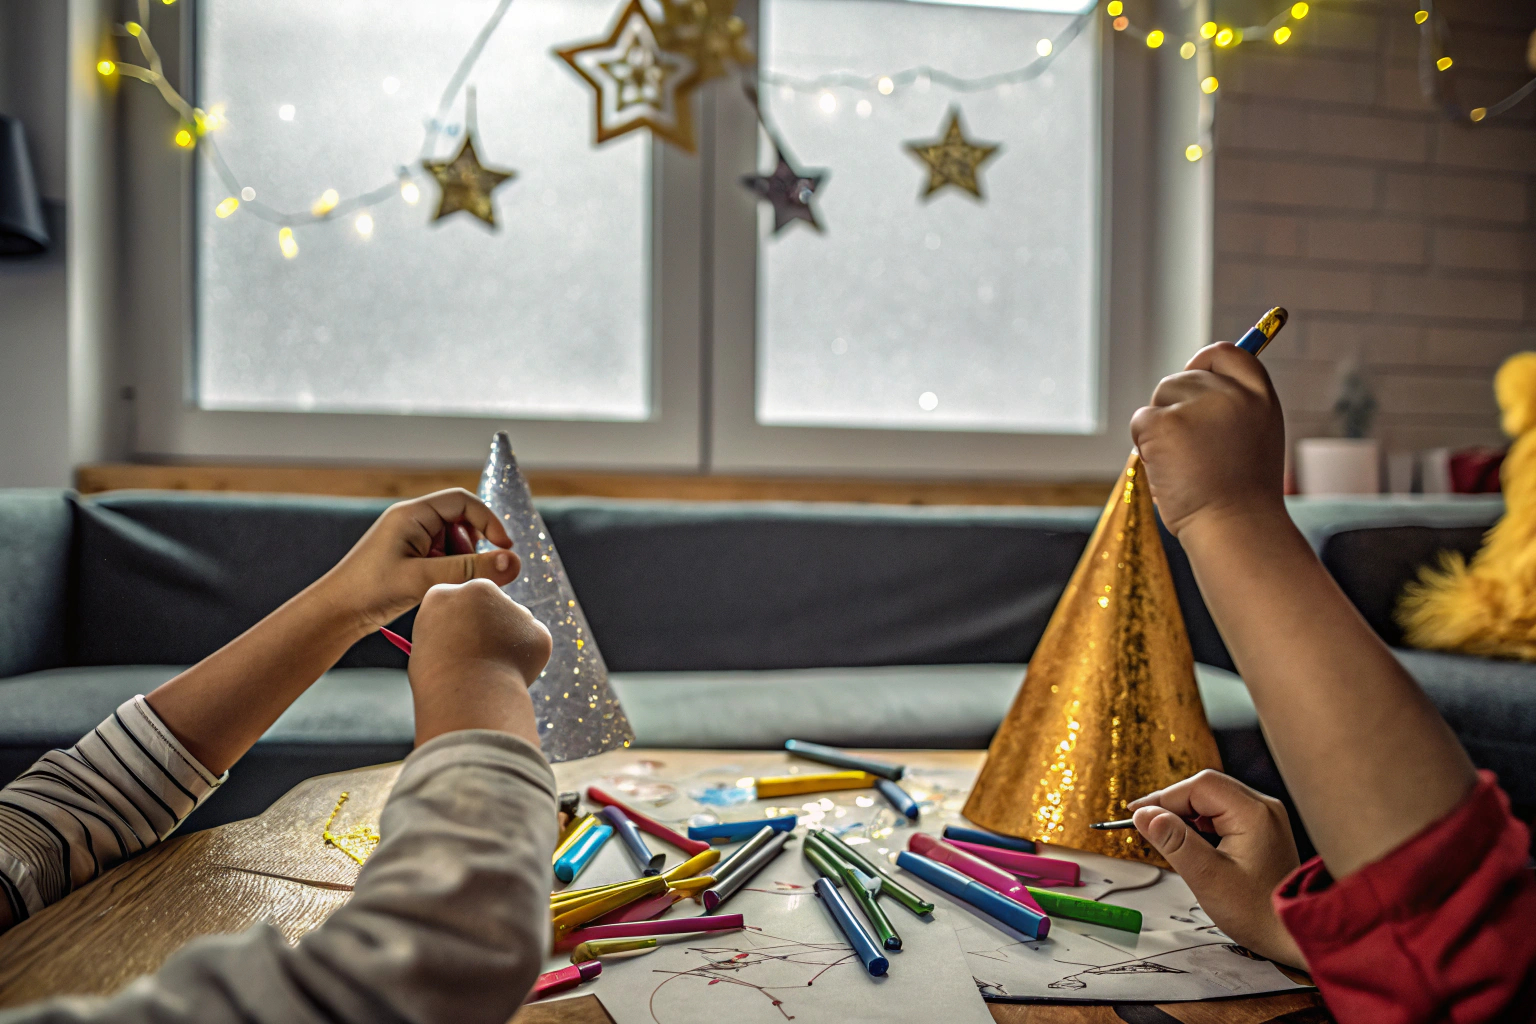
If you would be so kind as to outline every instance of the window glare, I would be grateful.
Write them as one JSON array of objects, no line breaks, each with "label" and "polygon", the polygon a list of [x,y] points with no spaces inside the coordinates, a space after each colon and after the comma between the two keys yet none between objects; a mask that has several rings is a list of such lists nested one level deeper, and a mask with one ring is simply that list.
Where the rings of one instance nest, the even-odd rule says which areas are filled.
[{"label": "window glare", "polygon": [[[1040,40],[1060,37],[1071,16],[883,0],[763,0],[761,102],[799,169],[828,173],[813,202],[823,234],[797,223],[774,237],[771,210],[760,208],[757,419],[764,424],[1079,433],[1098,429],[1097,365],[1099,112],[1097,42],[1092,28],[1055,48],[1049,68],[1031,81],[966,93],[926,80],[869,88],[789,88],[775,74],[804,79],[842,70],[877,78],[924,65],[969,78],[1023,67],[1041,54]],[[978,171],[984,202],[950,186],[923,200],[928,173],[906,144],[940,140],[956,107],[968,142],[1001,147]],[[771,167],[772,144],[763,140],[759,166]]]},{"label": "window glare", "polygon": [[[231,191],[204,159],[197,160],[197,398],[202,408],[496,415],[564,419],[642,420],[650,416],[649,141],[642,132],[593,148],[591,92],[551,53],[553,47],[605,34],[614,11],[610,0],[520,0],[511,6],[468,79],[476,89],[476,148],[482,164],[517,174],[492,193],[498,231],[462,212],[434,224],[439,186],[418,166],[424,126],[461,57],[495,6],[489,2],[416,3],[405,0],[265,0],[261,3],[208,0],[199,6],[199,104],[224,112],[217,145],[246,190],[239,208],[219,207]],[[252,198],[284,210],[306,210],[389,184],[401,166],[411,169],[411,183],[374,208],[279,236],[279,227],[252,214]],[[452,160],[463,139],[458,132],[442,137],[433,158]],[[461,125],[465,115],[462,94],[448,120]]]}]

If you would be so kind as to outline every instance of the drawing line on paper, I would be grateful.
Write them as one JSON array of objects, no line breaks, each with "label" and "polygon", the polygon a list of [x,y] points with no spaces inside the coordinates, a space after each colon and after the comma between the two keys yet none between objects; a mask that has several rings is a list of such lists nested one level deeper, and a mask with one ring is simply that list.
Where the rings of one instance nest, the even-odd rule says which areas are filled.
[{"label": "drawing line on paper", "polygon": [[[783,944],[744,949],[739,946],[686,946],[686,952],[698,954],[706,958],[703,964],[685,971],[656,970],[652,973],[669,975],[652,990],[649,1002],[650,1015],[655,1024],[663,1024],[657,1012],[656,1000],[666,986],[682,978],[707,979],[708,986],[724,983],[756,991],[771,1003],[787,1022],[796,1018],[785,1009],[784,1001],[773,994],[775,990],[809,988],[831,969],[857,961],[857,956],[848,945],[841,943],[806,943],[767,934],[754,928],[749,930]],[[739,975],[753,969],[780,964],[793,964],[817,969],[805,980],[797,984],[759,985]]]}]

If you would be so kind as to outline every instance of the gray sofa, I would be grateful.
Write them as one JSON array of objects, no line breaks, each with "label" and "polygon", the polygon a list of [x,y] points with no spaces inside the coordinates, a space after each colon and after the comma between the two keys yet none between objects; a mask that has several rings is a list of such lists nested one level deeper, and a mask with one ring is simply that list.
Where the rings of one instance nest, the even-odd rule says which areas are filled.
[{"label": "gray sofa", "polygon": [[[984,747],[1001,717],[1097,518],[1098,509],[960,508],[636,502],[572,499],[540,503],[642,746],[775,747],[791,736],[858,746]],[[333,564],[386,505],[385,501],[268,496],[121,492],[88,499],[63,491],[0,491],[0,781],[11,779],[49,747],[70,744],[125,698],[148,690],[232,638]],[[230,781],[185,827],[200,828],[256,813],[294,784],[311,775],[400,758],[411,748],[411,709],[402,656],[377,636],[361,641],[281,719],[232,772]],[[1292,513],[1365,618],[1390,642],[1400,641],[1389,611],[1403,583],[1442,548],[1471,552],[1502,509],[1496,501],[1296,502]],[[1400,656],[1449,719],[1479,764],[1496,770],[1523,814],[1536,810],[1536,666],[1403,650]],[[1200,672],[1201,691],[1228,770],[1264,790],[1284,795],[1243,686],[1202,602],[1177,541],[1164,535]],[[701,700],[722,711],[701,717]],[[409,636],[410,615],[395,626]]]}]

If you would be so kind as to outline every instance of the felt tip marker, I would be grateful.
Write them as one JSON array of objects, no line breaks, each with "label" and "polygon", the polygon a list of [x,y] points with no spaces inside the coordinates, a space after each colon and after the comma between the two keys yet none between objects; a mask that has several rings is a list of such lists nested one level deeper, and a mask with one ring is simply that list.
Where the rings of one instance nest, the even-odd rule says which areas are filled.
[{"label": "felt tip marker", "polygon": [[598,817],[589,814],[576,821],[568,830],[555,849],[552,856],[552,864],[558,863],[562,856],[566,853],[584,836],[586,832],[600,823]]},{"label": "felt tip marker", "polygon": [[1130,932],[1140,932],[1142,924],[1142,913],[1134,909],[1082,898],[1046,889],[1027,887],[1030,893],[1049,915],[1083,921]]},{"label": "felt tip marker", "polygon": [[789,815],[776,818],[724,823],[702,826],[690,826],[688,830],[689,839],[710,842],[730,843],[749,839],[762,828],[766,826],[782,832],[793,831],[797,822],[797,816]]},{"label": "felt tip marker", "polygon": [[901,851],[896,859],[897,866],[908,871],[947,894],[968,904],[1019,932],[1035,939],[1048,937],[1050,927],[1050,919],[974,880],[948,866],[909,851]]},{"label": "felt tip marker", "polygon": [[665,860],[665,854],[654,853],[650,850],[633,822],[621,808],[613,805],[605,806],[601,813],[618,835],[641,875],[659,875]]},{"label": "felt tip marker", "polygon": [[776,833],[751,857],[737,866],[728,877],[702,892],[701,901],[706,911],[714,911],[744,886],[760,871],[778,857],[793,834],[786,831]]},{"label": "felt tip marker", "polygon": [[745,842],[713,868],[710,873],[717,879],[723,881],[767,844],[779,831],[770,826],[765,825],[756,832]]},{"label": "felt tip marker", "polygon": [[896,880],[886,871],[860,854],[832,831],[821,828],[815,834],[835,857],[862,870],[867,874],[881,879],[881,892],[899,902],[914,915],[921,916],[931,913],[935,908],[933,904],[926,901]]},{"label": "felt tip marker", "polygon": [[1076,885],[1081,884],[1079,865],[1075,862],[1006,850],[980,844],[958,841],[951,841],[954,846],[1014,873],[1037,879]]},{"label": "felt tip marker", "polygon": [[556,942],[575,929],[607,915],[619,908],[660,893],[666,889],[666,882],[659,876],[650,876],[637,881],[634,886],[616,888],[608,893],[601,893],[597,899],[571,909],[557,908],[552,910],[552,933]]},{"label": "felt tip marker", "polygon": [[526,1001],[534,1001],[544,996],[566,990],[579,984],[596,978],[601,974],[602,966],[598,960],[590,960],[539,975]]},{"label": "felt tip marker", "polygon": [[845,771],[830,773],[761,777],[755,780],[755,795],[761,799],[841,790],[871,788],[878,777],[864,771]]},{"label": "felt tip marker", "polygon": [[615,938],[648,937],[663,935],[700,933],[717,931],[740,930],[745,926],[742,914],[730,914],[652,921],[588,925],[568,934],[565,939],[573,945],[578,941],[584,941]]},{"label": "felt tip marker", "polygon": [[824,844],[823,833],[817,832],[808,835],[804,843],[807,848],[814,846],[825,856],[843,886],[847,888],[871,925],[880,944],[887,950],[898,950],[902,948],[902,939],[875,897],[880,889],[880,879],[871,873],[867,873],[837,857],[832,849]]},{"label": "felt tip marker", "polygon": [[1026,887],[1010,874],[973,855],[926,834],[916,833],[909,838],[908,847],[911,851],[946,865],[1043,915],[1045,911],[1029,893]]},{"label": "felt tip marker", "polygon": [[803,758],[836,767],[864,772],[895,781],[902,779],[906,766],[890,764],[850,754],[832,747],[800,740],[791,739],[785,741],[785,749]]},{"label": "felt tip marker", "polygon": [[943,839],[950,841],[969,842],[1022,853],[1038,853],[1037,844],[1031,840],[1002,835],[978,829],[956,826],[946,826],[943,832]]},{"label": "felt tip marker", "polygon": [[619,806],[639,829],[678,848],[691,855],[699,854],[709,849],[709,843],[692,840],[642,813],[612,796],[597,786],[589,786],[586,792],[589,800],[605,806]]},{"label": "felt tip marker", "polygon": [[617,939],[595,940],[583,942],[576,946],[571,955],[572,963],[578,963],[619,954],[653,950],[659,947],[659,940],[655,938],[615,938]]},{"label": "felt tip marker", "polygon": [[707,849],[691,857],[682,863],[664,872],[663,876],[671,884],[683,879],[694,877],[715,866],[721,860],[721,854],[719,850],[712,848]]},{"label": "felt tip marker", "polygon": [[867,929],[856,919],[834,884],[825,877],[815,880],[815,892],[851,945],[870,975],[878,977],[887,974],[890,962],[882,953]]},{"label": "felt tip marker", "polygon": [[901,788],[896,782],[882,778],[877,778],[874,782],[875,787],[892,805],[897,811],[911,820],[917,820],[920,815],[920,804]]},{"label": "felt tip marker", "polygon": [[606,824],[596,824],[584,832],[554,863],[554,874],[560,881],[568,883],[576,878],[613,834],[613,828]]},{"label": "felt tip marker", "polygon": [[1109,830],[1122,830],[1135,828],[1133,819],[1123,819],[1123,820],[1095,823],[1089,824],[1091,829],[1104,831]]},{"label": "felt tip marker", "polygon": [[1235,343],[1237,348],[1241,348],[1257,357],[1288,322],[1288,313],[1283,307],[1274,307],[1261,317],[1258,322]]}]

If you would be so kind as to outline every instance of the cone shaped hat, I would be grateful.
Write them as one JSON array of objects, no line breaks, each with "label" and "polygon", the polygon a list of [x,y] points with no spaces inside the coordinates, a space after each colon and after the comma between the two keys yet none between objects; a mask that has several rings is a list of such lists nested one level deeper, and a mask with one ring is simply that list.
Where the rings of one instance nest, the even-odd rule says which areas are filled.
[{"label": "cone shaped hat", "polygon": [[1000,833],[1166,866],[1154,849],[1134,831],[1093,831],[1090,823],[1127,818],[1127,802],[1207,768],[1220,768],[1220,760],[1196,686],[1193,657],[1139,457],[1133,453],[1030,662],[1027,675],[992,744],[963,812],[974,823]]}]

